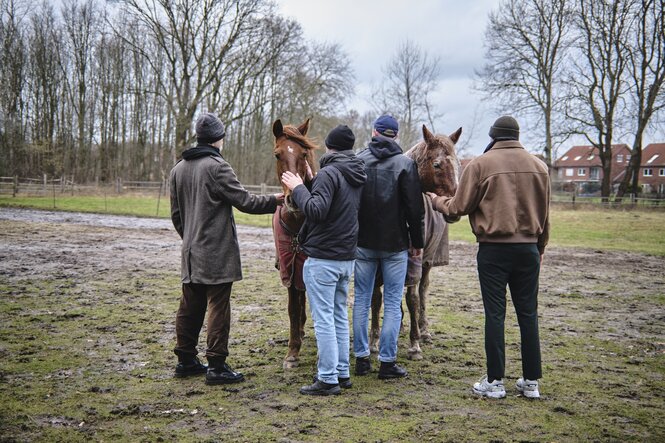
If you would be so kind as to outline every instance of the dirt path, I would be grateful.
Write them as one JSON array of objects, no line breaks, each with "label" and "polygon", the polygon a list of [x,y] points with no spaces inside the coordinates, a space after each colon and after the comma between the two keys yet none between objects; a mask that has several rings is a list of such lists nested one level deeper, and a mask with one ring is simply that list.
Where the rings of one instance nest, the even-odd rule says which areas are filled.
[{"label": "dirt path", "polygon": [[[0,208],[0,274],[12,279],[43,276],[50,277],[89,278],[93,275],[122,271],[159,270],[172,269],[175,274],[179,269],[180,240],[168,219],[159,219],[91,214]],[[656,300],[665,286],[665,258],[625,252],[603,251],[552,247],[547,250],[541,278],[541,306],[553,323],[570,315],[569,304],[587,300],[601,301],[587,310],[577,310],[576,315],[580,321],[585,321],[604,310],[607,322],[602,329],[630,337],[639,337],[641,328],[665,324],[665,309]],[[465,275],[458,283],[461,291],[477,291],[477,282],[466,277],[475,273],[476,245],[454,240],[451,246],[451,266],[435,270],[434,279],[438,275]],[[269,259],[275,255],[271,229],[237,226],[242,259]],[[615,299],[639,294],[650,308],[646,311],[643,305],[617,303],[603,304],[602,299]],[[612,282],[611,291],[607,291],[607,282]]]}]

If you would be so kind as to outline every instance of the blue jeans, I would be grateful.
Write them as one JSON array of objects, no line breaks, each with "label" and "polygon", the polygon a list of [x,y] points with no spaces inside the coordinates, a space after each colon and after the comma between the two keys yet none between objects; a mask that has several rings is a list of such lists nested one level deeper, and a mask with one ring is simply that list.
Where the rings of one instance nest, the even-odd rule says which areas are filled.
[{"label": "blue jeans", "polygon": [[318,354],[318,379],[326,383],[337,384],[339,378],[349,378],[349,330],[347,302],[349,283],[353,270],[353,260],[343,261],[320,259],[309,257],[305,262],[303,269],[303,276],[310,305],[313,323],[317,342]]},{"label": "blue jeans", "polygon": [[397,345],[401,322],[401,304],[407,269],[408,254],[406,250],[398,252],[389,252],[369,249],[358,247],[355,264],[354,285],[353,329],[354,338],[353,343],[355,357],[365,357],[370,355],[368,335],[368,325],[369,313],[377,268],[381,267],[384,284],[384,312],[379,347],[379,362],[394,362],[397,358]]}]

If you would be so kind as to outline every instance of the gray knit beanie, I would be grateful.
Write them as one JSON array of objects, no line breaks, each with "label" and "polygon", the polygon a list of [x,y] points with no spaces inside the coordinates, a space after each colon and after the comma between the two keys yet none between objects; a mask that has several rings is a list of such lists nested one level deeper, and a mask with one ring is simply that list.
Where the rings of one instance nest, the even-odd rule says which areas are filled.
[{"label": "gray knit beanie", "polygon": [[519,140],[519,126],[517,121],[511,116],[502,116],[497,119],[491,127],[489,133],[490,137],[495,140],[499,139],[504,140]]},{"label": "gray knit beanie", "polygon": [[206,112],[200,115],[197,120],[195,128],[197,139],[198,143],[211,144],[225,137],[225,129],[223,124],[219,118],[215,114]]}]

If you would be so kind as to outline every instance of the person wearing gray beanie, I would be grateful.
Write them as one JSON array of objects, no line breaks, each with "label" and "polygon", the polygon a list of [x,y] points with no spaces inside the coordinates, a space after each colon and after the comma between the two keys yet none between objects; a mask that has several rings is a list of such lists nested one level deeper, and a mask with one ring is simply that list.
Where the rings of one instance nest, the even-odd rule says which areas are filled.
[{"label": "person wearing gray beanie", "polygon": [[[242,279],[240,255],[233,215],[233,207],[245,213],[260,214],[274,213],[278,205],[283,203],[283,194],[269,195],[256,195],[248,192],[240,182],[229,163],[225,161],[221,154],[225,132],[224,125],[216,115],[205,112],[197,119],[195,127],[198,144],[184,151],[181,160],[173,167],[170,177],[171,220],[182,241],[181,266],[182,295],[175,323],[176,344],[174,351],[179,361],[175,369],[175,377],[186,377],[205,374],[205,384],[214,385],[242,382],[244,378],[242,374],[233,370],[226,362],[231,321],[230,302],[232,283]],[[197,346],[207,310],[207,345],[205,353],[209,366],[204,365],[197,359]]]}]

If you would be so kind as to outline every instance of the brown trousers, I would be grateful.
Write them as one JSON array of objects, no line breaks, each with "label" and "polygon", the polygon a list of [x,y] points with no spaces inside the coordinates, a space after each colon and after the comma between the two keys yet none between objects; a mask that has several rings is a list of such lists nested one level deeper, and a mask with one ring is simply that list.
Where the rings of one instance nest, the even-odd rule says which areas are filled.
[{"label": "brown trousers", "polygon": [[206,308],[208,311],[207,336],[207,348],[205,354],[206,358],[228,357],[228,344],[231,318],[230,301],[232,282],[216,285],[208,285],[191,283],[182,285],[182,296],[176,318],[176,338],[177,342],[174,351],[177,355],[196,355],[199,336],[205,318]]}]

